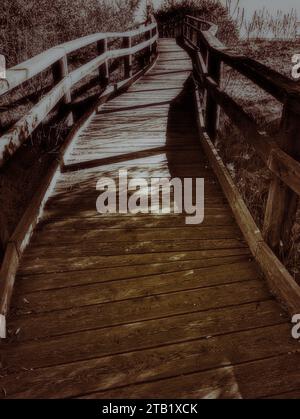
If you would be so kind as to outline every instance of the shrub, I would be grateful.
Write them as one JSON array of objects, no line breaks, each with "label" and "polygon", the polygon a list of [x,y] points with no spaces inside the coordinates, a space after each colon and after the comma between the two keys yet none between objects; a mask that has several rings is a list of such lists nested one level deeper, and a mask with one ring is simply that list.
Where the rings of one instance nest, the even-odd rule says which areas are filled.
[{"label": "shrub", "polygon": [[125,29],[132,24],[135,12],[139,4],[139,0],[50,0],[41,0],[37,2],[33,0],[2,0],[0,22],[0,53],[6,56],[8,68],[57,44],[96,32],[120,30]]},{"label": "shrub", "polygon": [[233,20],[230,16],[226,7],[222,5],[219,0],[182,0],[184,1],[165,0],[162,6],[155,13],[156,18],[159,23],[165,23],[172,19],[175,19],[187,15],[194,15],[219,25],[219,31],[218,36],[223,42],[228,43],[235,41],[238,37],[238,32],[237,27]]}]

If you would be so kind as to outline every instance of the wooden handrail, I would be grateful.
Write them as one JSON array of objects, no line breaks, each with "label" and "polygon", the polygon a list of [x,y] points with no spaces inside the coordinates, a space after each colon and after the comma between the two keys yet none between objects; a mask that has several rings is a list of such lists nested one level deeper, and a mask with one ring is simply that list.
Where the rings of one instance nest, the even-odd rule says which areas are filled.
[{"label": "wooden handrail", "polygon": [[0,272],[0,339],[6,338],[6,318],[9,308],[16,275],[21,258],[30,241],[33,232],[38,222],[49,195],[51,191],[54,187],[57,179],[61,172],[70,148],[75,140],[88,125],[92,117],[96,115],[102,105],[111,99],[124,92],[136,81],[143,75],[147,73],[155,64],[157,59],[157,54],[152,62],[149,61],[147,65],[136,73],[128,75],[126,79],[116,83],[108,85],[97,99],[97,103],[92,105],[78,121],[76,121],[60,150],[58,158],[53,161],[47,173],[42,178],[37,191],[30,202],[11,237],[9,238]]},{"label": "wooden handrail", "polygon": [[[218,28],[216,25],[206,22],[207,24],[212,25],[208,30],[203,30],[185,20],[184,25],[190,28],[194,32],[200,35],[202,44],[202,50],[205,45],[210,52],[227,65],[238,71],[238,72],[252,81],[282,103],[285,103],[288,96],[292,100],[295,110],[300,113],[300,86],[290,79],[284,76],[276,71],[261,63],[244,55],[237,53],[224,45],[216,36]],[[190,19],[203,22],[203,19],[201,19],[190,16],[187,18]],[[195,49],[201,49],[201,46],[194,44]],[[191,41],[191,38],[186,38],[190,41]]]},{"label": "wooden handrail", "polygon": [[[182,28],[169,31],[173,34],[181,35],[193,59],[194,69],[193,80],[196,115],[203,148],[227,198],[236,219],[255,259],[261,268],[272,291],[292,315],[300,311],[300,288],[292,276],[274,253],[288,248],[293,222],[295,218],[300,191],[300,137],[300,89],[293,81],[260,63],[245,56],[236,53],[225,46],[218,40],[216,26],[207,22],[208,30],[202,30],[203,20],[190,16],[182,20]],[[252,145],[266,166],[273,173],[265,215],[264,229],[260,231],[227,169],[213,142],[218,130],[220,107],[240,131],[247,142]],[[221,88],[222,68],[223,63],[236,70],[284,104],[281,123],[281,140],[280,144],[266,134],[261,132],[255,120],[228,94]]]},{"label": "wooden handrail", "polygon": [[201,18],[190,15],[188,15],[187,14],[186,19],[193,20],[194,22],[203,23],[209,26],[209,27],[208,31],[214,36],[216,36],[219,30],[218,25],[215,24],[211,22]]},{"label": "wooden handrail", "polygon": [[96,43],[105,39],[113,39],[132,38],[146,33],[156,28],[158,24],[154,23],[148,26],[143,25],[139,29],[126,32],[120,32],[98,33],[90,35],[71,41],[59,45],[49,49],[38,55],[11,68],[6,71],[6,79],[7,83],[3,83],[3,86],[0,86],[0,95],[4,94],[42,72],[49,68],[56,62],[63,58],[64,56],[95,43]]},{"label": "wooden handrail", "polygon": [[[156,44],[158,39],[157,24],[154,23],[147,26],[143,25],[139,29],[126,32],[116,33],[101,33],[87,36],[58,46],[50,49],[6,71],[7,82],[0,89],[0,95],[7,93],[13,89],[49,68],[53,70],[57,83],[48,94],[43,97],[33,108],[0,138],[0,168],[6,162],[61,100],[64,99],[65,104],[71,103],[71,88],[85,77],[92,73],[99,68],[105,66],[104,73],[105,84],[108,84],[109,76],[108,64],[109,60],[132,57],[139,52],[148,48],[154,51],[151,47]],[[92,44],[97,42],[98,46],[99,56],[68,74],[67,55],[75,51]],[[123,41],[123,45],[130,45],[128,47],[112,50],[108,50],[108,39],[119,39]],[[147,39],[144,41],[139,41],[136,45],[132,46],[132,38],[146,34]],[[126,70],[125,79],[132,75],[132,70],[128,71],[127,60],[125,63]],[[130,41],[124,44],[124,40]]]}]

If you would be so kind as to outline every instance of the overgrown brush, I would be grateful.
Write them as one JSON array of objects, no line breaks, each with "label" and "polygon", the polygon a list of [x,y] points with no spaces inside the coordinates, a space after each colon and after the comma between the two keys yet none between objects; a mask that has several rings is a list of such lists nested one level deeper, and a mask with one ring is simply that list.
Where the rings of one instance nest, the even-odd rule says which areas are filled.
[{"label": "overgrown brush", "polygon": [[1,0],[0,30],[0,53],[6,56],[8,68],[49,48],[60,43],[93,33],[126,29],[134,21],[134,14],[139,4],[139,0],[50,0],[41,0],[37,2],[33,0]]},{"label": "overgrown brush", "polygon": [[218,37],[224,42],[228,44],[238,39],[238,30],[234,21],[228,12],[227,8],[218,0],[185,0],[181,1],[177,0],[165,0],[162,6],[155,12],[155,16],[159,23],[164,23],[174,19],[182,17],[186,15],[194,15],[217,24],[219,27]]}]

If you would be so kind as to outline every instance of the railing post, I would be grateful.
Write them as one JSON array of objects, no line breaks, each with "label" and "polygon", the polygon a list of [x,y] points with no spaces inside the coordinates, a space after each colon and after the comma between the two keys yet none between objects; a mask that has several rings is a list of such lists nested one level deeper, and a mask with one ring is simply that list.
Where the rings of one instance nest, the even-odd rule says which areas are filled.
[{"label": "railing post", "polygon": [[[55,63],[53,64],[52,68],[53,80],[54,78],[54,83],[58,83],[66,77],[68,76],[68,64],[67,57],[65,54],[65,56]],[[65,95],[62,100],[62,103],[66,105],[70,105],[72,101],[71,95],[71,91],[69,90]],[[68,126],[69,126],[73,125],[74,121],[73,114],[74,113],[70,112],[66,120]]]},{"label": "railing post", "polygon": [[[291,242],[291,231],[295,221],[298,205],[299,197],[291,190],[278,178],[274,177],[271,182],[267,203],[265,215],[263,233],[266,241],[272,249],[282,255],[289,249]],[[299,161],[300,157],[300,116],[292,111],[286,102],[283,112],[281,126],[281,148],[288,154]]]},{"label": "railing post", "polygon": [[3,210],[0,210],[0,254],[4,254],[5,250],[9,240],[9,233],[7,220],[5,216],[4,215]]},{"label": "railing post", "polygon": [[[192,43],[193,41],[193,29],[190,25],[189,27],[189,38]],[[193,22],[190,18],[189,20],[189,24],[192,25],[193,23]]]},{"label": "railing post", "polygon": [[199,48],[200,48],[201,42],[201,22],[198,22],[197,24],[198,30],[197,35],[197,39],[196,43]]},{"label": "railing post", "polygon": [[[146,59],[148,65],[151,61],[152,50],[151,46],[149,46],[146,51]],[[146,36],[146,40],[150,40],[151,38],[151,30],[148,30],[146,33],[145,38]]]},{"label": "railing post", "polygon": [[[156,57],[157,53],[157,41],[153,44],[152,49],[152,55],[153,53]],[[152,37],[153,37],[158,34],[158,27],[156,27],[152,30],[152,35],[151,33]]]},{"label": "railing post", "polygon": [[[105,87],[109,84],[109,71],[108,60],[106,60],[104,64],[99,68],[99,74],[100,84]],[[106,37],[105,39],[100,40],[97,44],[97,48],[99,56],[107,52],[108,50],[108,41]]]},{"label": "railing post", "polygon": [[[219,111],[220,109],[217,103],[212,96],[208,90],[207,94],[206,109],[206,130],[212,141],[216,139],[217,132],[219,125]],[[221,62],[219,58],[214,54],[210,51],[208,51],[208,61],[207,66],[208,70],[208,74],[219,86],[221,79]]]},{"label": "railing post", "polygon": [[[132,54],[130,54],[124,58],[124,67],[125,79],[130,78],[132,77],[133,73],[133,58]],[[123,48],[131,48],[132,46],[132,38],[130,37],[124,37],[123,40]]]},{"label": "railing post", "polygon": [[189,25],[190,21],[188,17],[186,17],[187,33],[187,37],[190,41],[191,37],[190,36],[191,32],[191,29]]}]

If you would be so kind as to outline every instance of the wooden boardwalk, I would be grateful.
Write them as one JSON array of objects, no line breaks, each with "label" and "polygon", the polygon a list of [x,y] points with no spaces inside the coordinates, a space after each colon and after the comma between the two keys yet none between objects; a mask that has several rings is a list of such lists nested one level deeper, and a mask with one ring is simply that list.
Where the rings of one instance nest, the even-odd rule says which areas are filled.
[{"label": "wooden boardwalk", "polygon": [[[300,396],[300,358],[297,352],[299,345],[291,337],[291,327],[288,317],[270,294],[261,273],[252,258],[220,187],[200,147],[188,81],[192,67],[188,55],[172,40],[161,39],[159,60],[156,66],[125,93],[105,105],[92,119],[75,143],[65,161],[66,172],[60,177],[46,207],[44,215],[22,260],[15,286],[8,326],[10,338],[1,344],[1,370],[0,387],[1,397],[63,398],[78,397],[197,398],[296,397]],[[116,178],[119,169],[127,169],[130,177],[205,177],[205,222],[199,226],[186,226],[184,215],[120,215],[100,216],[96,211],[96,183],[101,176]]]}]

